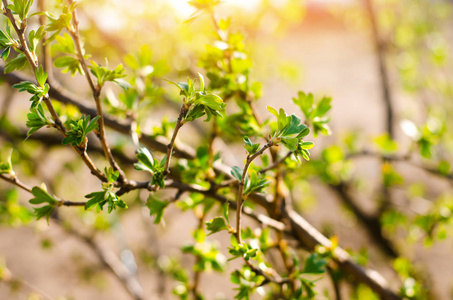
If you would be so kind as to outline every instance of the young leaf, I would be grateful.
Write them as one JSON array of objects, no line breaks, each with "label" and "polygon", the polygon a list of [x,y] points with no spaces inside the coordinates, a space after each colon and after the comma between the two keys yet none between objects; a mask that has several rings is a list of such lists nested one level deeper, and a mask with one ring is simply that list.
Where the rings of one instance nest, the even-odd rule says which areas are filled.
[{"label": "young leaf", "polygon": [[162,201],[158,199],[152,195],[150,195],[147,202],[146,206],[150,209],[150,214],[151,216],[155,215],[154,225],[155,224],[159,224],[163,216],[164,211],[167,206],[168,206],[170,202],[166,201]]},{"label": "young leaf", "polygon": [[32,188],[32,191],[34,198],[33,198],[29,200],[30,203],[35,205],[47,203],[47,205],[41,207],[35,208],[34,209],[35,214],[37,218],[37,220],[41,219],[42,217],[46,217],[47,223],[49,223],[49,219],[54,209],[58,203],[60,201],[58,201],[51,196],[46,191],[39,187],[36,186]]},{"label": "young leaf", "polygon": [[10,73],[14,71],[23,69],[27,63],[27,59],[25,55],[22,53],[20,53],[17,57],[6,63],[4,70],[4,73]]},{"label": "young leaf", "polygon": [[243,172],[239,167],[235,166],[234,166],[231,171],[232,176],[238,180],[239,181],[241,181],[242,177],[242,172]]},{"label": "young leaf", "polygon": [[244,141],[245,145],[244,146],[247,151],[249,155],[253,155],[254,154],[259,150],[260,146],[260,144],[258,143],[252,143],[248,137],[246,136],[244,137]]},{"label": "young leaf", "polygon": [[153,157],[147,148],[144,147],[137,150],[137,158],[139,162],[134,164],[135,169],[141,171],[147,171],[151,173],[155,172],[154,171],[154,162]]},{"label": "young leaf", "polygon": [[210,220],[211,221],[206,222],[206,229],[211,232],[207,235],[210,235],[223,230],[228,230],[228,227],[226,223],[224,218],[220,217],[216,217]]},{"label": "young leaf", "polygon": [[327,260],[321,257],[317,253],[313,253],[306,259],[304,268],[301,273],[310,274],[321,274],[325,272],[326,272],[326,268]]},{"label": "young leaf", "polygon": [[42,65],[40,65],[35,71],[35,73],[36,79],[39,85],[39,86],[44,87],[45,84],[47,79],[47,71],[44,71]]}]

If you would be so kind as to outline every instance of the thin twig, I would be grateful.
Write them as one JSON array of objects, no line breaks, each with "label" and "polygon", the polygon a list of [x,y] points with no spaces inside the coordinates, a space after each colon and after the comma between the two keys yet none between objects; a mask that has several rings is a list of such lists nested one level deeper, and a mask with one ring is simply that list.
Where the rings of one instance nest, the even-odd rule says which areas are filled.
[{"label": "thin twig", "polygon": [[290,151],[284,156],[279,159],[272,164],[267,167],[260,170],[259,173],[263,174],[270,170],[274,169],[276,168],[288,158],[290,157],[293,152]]},{"label": "thin twig", "polygon": [[15,175],[13,176],[9,176],[9,177],[4,174],[0,174],[0,178],[5,181],[17,186],[18,187],[27,192],[32,193],[32,188],[25,184],[20,181]]},{"label": "thin twig", "polygon": [[241,231],[241,217],[243,201],[243,192],[248,169],[253,160],[262,154],[265,150],[269,148],[274,144],[272,140],[271,140],[261,148],[261,149],[251,156],[249,155],[247,158],[242,175],[237,194],[237,203],[236,226],[236,237],[239,244],[242,244]]},{"label": "thin twig", "polygon": [[[102,105],[100,97],[102,87],[94,83],[87,66],[84,56],[82,47],[79,36],[79,27],[78,29],[79,22],[76,8],[75,10],[74,8],[72,22],[73,30],[68,30],[73,40],[76,47],[77,51],[78,58],[90,87],[95,101],[96,106],[97,114],[100,118],[98,119],[99,129],[99,134],[98,136],[102,146],[105,155],[109,162],[109,163],[114,170],[119,172],[119,176],[118,180],[121,182],[127,182],[126,176],[123,170],[120,168],[112,154],[107,142],[105,128],[105,122],[104,122]],[[74,0],[68,0],[71,5]]]},{"label": "thin twig", "polygon": [[95,241],[93,237],[87,236],[76,230],[72,227],[67,226],[63,226],[62,221],[54,216],[53,220],[63,228],[67,232],[78,238],[91,248],[92,251],[96,254],[99,259],[107,268],[118,279],[125,289],[133,299],[140,300],[145,299],[144,292],[142,287],[139,281],[129,271],[126,267],[121,261],[112,251],[106,250],[102,247]]},{"label": "thin twig", "polygon": [[174,146],[177,135],[181,127],[185,124],[183,120],[183,117],[187,110],[187,107],[184,98],[180,111],[175,127],[175,129],[172,135],[170,142],[167,146],[167,153],[164,170],[163,175],[165,176],[169,174],[170,172],[169,168],[173,151]]}]

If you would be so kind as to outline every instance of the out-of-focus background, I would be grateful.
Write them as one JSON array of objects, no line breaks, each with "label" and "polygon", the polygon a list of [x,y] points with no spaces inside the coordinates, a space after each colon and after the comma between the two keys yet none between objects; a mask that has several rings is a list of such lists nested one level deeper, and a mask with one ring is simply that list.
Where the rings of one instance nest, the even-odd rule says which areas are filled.
[{"label": "out-of-focus background", "polygon": [[[451,161],[450,114],[452,108],[451,17],[452,4],[448,1],[404,1],[385,0],[373,1],[374,32],[370,18],[369,1],[224,0],[216,12],[219,18],[231,18],[231,27],[245,35],[245,49],[253,62],[252,79],[262,82],[262,98],[256,108],[265,116],[267,105],[282,107],[288,112],[298,111],[291,100],[299,90],[332,97],[331,136],[322,136],[315,141],[318,149],[354,138],[368,151],[372,151],[374,140],[386,131],[386,97],[391,100],[394,113],[395,140],[399,143],[398,154],[404,156],[411,148],[411,128],[427,126],[428,130],[441,126],[444,132],[439,139],[446,142],[442,154],[437,154],[438,161]],[[7,267],[2,275],[13,277],[13,284],[0,283],[0,299],[40,299],[41,295],[51,299],[128,299],[129,295],[102,263],[98,256],[114,254],[136,273],[149,299],[171,299],[176,283],[160,273],[179,260],[190,272],[195,258],[181,252],[181,246],[192,240],[191,230],[196,227],[196,218],[174,206],[166,210],[163,224],[154,225],[147,208],[132,208],[118,215],[64,208],[58,211],[65,219],[84,228],[96,228],[96,246],[52,223],[30,221],[31,217],[18,206],[0,204],[0,264]],[[184,0],[154,1],[148,0],[80,1],[79,8],[81,33],[88,53],[98,60],[108,59],[111,66],[121,62],[131,65],[130,55],[139,52],[153,69],[157,84],[151,88],[149,101],[163,104],[155,106],[153,115],[142,117],[142,131],[149,133],[166,117],[171,121],[177,117],[178,109],[171,109],[177,98],[175,90],[162,83],[160,77],[182,82],[187,75],[201,71],[199,62],[208,44],[212,44],[214,27],[206,14],[188,22],[194,11]],[[389,266],[389,259],[377,249],[357,219],[320,180],[299,183],[295,192],[303,194],[296,206],[307,219],[326,235],[336,235],[342,246],[359,254],[365,249],[371,267],[381,272],[394,287],[398,287],[398,275]],[[444,224],[445,238],[427,239],[421,229],[409,228],[396,214],[380,219],[397,248],[413,263],[435,299],[453,299],[453,270],[451,228]],[[98,182],[85,174],[75,154],[63,148],[48,149],[35,139],[12,143],[4,132],[0,136],[2,155],[10,144],[31,154],[28,161],[21,153],[20,176],[31,185],[45,183],[58,195],[70,199],[79,199],[100,187]],[[393,190],[395,206],[408,208],[411,216],[428,211],[441,199],[451,197],[451,180],[439,179],[411,165],[395,162],[396,167],[405,177],[405,183]],[[366,156],[355,161],[353,173],[359,180],[356,194],[359,206],[367,213],[377,208],[373,195],[379,188],[381,173],[380,161]],[[4,85],[1,91],[0,107],[18,127],[24,129],[28,100]],[[235,292],[227,276],[215,272],[203,275],[200,289],[206,292],[207,299],[233,299]],[[56,70],[55,77],[72,92],[83,98],[90,99],[88,86],[81,76],[72,77]],[[0,181],[0,202],[25,203],[31,196]],[[125,137],[109,131],[109,139],[132,157],[133,151]],[[240,165],[243,159],[241,150],[223,153],[223,160],[230,165]],[[317,286],[320,299],[333,299],[330,283],[326,279]],[[193,128],[186,131],[180,140],[194,145],[198,139]],[[227,258],[228,235],[219,232],[220,246]],[[117,102],[115,87],[105,93],[106,103]],[[127,202],[146,197],[144,192],[125,197]],[[15,217],[2,217],[10,209]],[[220,143],[215,146],[220,150],[226,148]],[[97,157],[96,164],[106,163]],[[346,285],[342,293],[349,295]],[[321,155],[315,148],[313,156]],[[235,269],[234,261],[228,269]],[[323,290],[331,291],[328,297]]]}]

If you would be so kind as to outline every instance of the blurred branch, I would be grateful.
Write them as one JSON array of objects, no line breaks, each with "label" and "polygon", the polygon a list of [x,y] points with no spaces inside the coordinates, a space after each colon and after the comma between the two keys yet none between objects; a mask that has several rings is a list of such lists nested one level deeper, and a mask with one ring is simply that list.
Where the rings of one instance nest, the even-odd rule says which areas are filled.
[{"label": "blurred branch", "polygon": [[385,108],[386,116],[386,130],[389,135],[391,139],[394,139],[394,113],[393,102],[390,85],[389,78],[389,74],[385,58],[385,44],[379,30],[379,26],[377,22],[377,18],[376,11],[374,5],[373,0],[363,0],[366,11],[369,17],[372,33],[373,43],[375,47],[379,72],[379,76],[381,87],[382,94],[382,98]]},{"label": "blurred branch", "polygon": [[54,217],[52,219],[64,229],[68,233],[76,237],[87,245],[96,255],[99,259],[104,265],[120,282],[132,298],[137,300],[141,300],[145,299],[144,292],[142,287],[138,280],[132,275],[126,267],[116,255],[111,251],[107,250],[102,247],[95,241],[93,237],[85,235],[80,232],[69,226],[65,226],[61,219]]},{"label": "blurred branch", "polygon": [[379,216],[371,216],[365,213],[356,203],[348,191],[350,188],[348,184],[343,182],[336,185],[329,184],[329,186],[338,196],[340,200],[348,209],[352,211],[359,221],[362,224],[369,236],[385,254],[393,258],[397,258],[399,256],[398,252],[392,242],[383,235],[382,228]]}]

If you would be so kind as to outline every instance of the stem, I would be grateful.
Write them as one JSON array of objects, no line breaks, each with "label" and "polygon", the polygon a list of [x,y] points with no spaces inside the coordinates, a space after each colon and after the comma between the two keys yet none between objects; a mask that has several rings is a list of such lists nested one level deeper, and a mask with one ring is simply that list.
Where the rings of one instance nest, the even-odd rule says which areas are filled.
[{"label": "stem", "polygon": [[[194,299],[199,299],[200,295],[199,290],[198,292],[201,276],[201,270],[195,270],[193,276],[193,281],[191,289]],[[204,225],[204,222],[205,214],[202,212],[200,216],[198,218],[198,229],[202,229]],[[197,255],[195,265],[199,264],[202,258],[198,256]]]},{"label": "stem", "polygon": [[293,152],[289,151],[286,155],[282,157],[278,160],[276,161],[272,164],[267,167],[260,170],[259,173],[263,174],[270,170],[271,170],[276,168],[288,158],[290,157]]},{"label": "stem", "polygon": [[[78,26],[79,22],[77,12],[75,9],[73,12],[73,17],[72,21],[73,29],[70,29],[69,32],[73,39],[76,47],[77,53],[78,58],[84,72],[86,78],[91,90],[95,101],[97,114],[100,118],[98,119],[99,129],[99,134],[98,136],[102,146],[106,158],[108,159],[109,163],[114,170],[119,172],[119,178],[118,178],[120,182],[127,182],[126,176],[123,170],[119,166],[115,160],[108,145],[106,137],[104,120],[101,100],[100,97],[102,87],[94,83],[89,71],[85,60],[83,55],[83,51],[79,37],[79,31]],[[69,3],[72,4],[74,0],[69,0]]]},{"label": "stem", "polygon": [[[31,194],[32,194],[32,188],[29,186],[21,182],[15,175],[9,176],[9,177],[4,174],[0,174],[0,179],[1,179],[12,184],[17,186],[18,187]],[[74,202],[72,201],[60,200],[58,206],[85,206],[86,202]]]},{"label": "stem", "polygon": [[3,180],[8,182],[30,193],[32,193],[32,188],[27,185],[23,183],[15,176],[10,176],[12,177],[5,176],[5,174],[0,174],[0,178]]},{"label": "stem", "polygon": [[394,120],[394,110],[392,104],[392,97],[387,66],[385,60],[385,47],[383,39],[380,35],[379,28],[377,22],[376,16],[376,12],[374,8],[372,0],[364,0],[366,9],[370,20],[372,32],[373,40],[376,52],[380,78],[381,87],[382,91],[383,101],[386,111],[386,130],[392,140],[394,137],[394,130],[393,126]]},{"label": "stem", "polygon": [[245,179],[247,174],[248,169],[252,161],[263,153],[266,149],[271,147],[274,144],[272,140],[265,145],[257,152],[251,156],[249,155],[247,158],[246,164],[245,164],[238,190],[237,198],[236,223],[236,238],[239,244],[243,243],[242,242],[241,233],[241,217],[243,201],[243,192],[245,183]]},{"label": "stem", "polygon": [[170,166],[171,159],[176,137],[181,127],[185,124],[183,120],[184,113],[188,110],[184,99],[183,104],[183,106],[182,104],[175,128],[170,142],[167,146],[167,153],[165,165],[163,174],[165,176],[169,174],[170,174],[169,166]]}]

